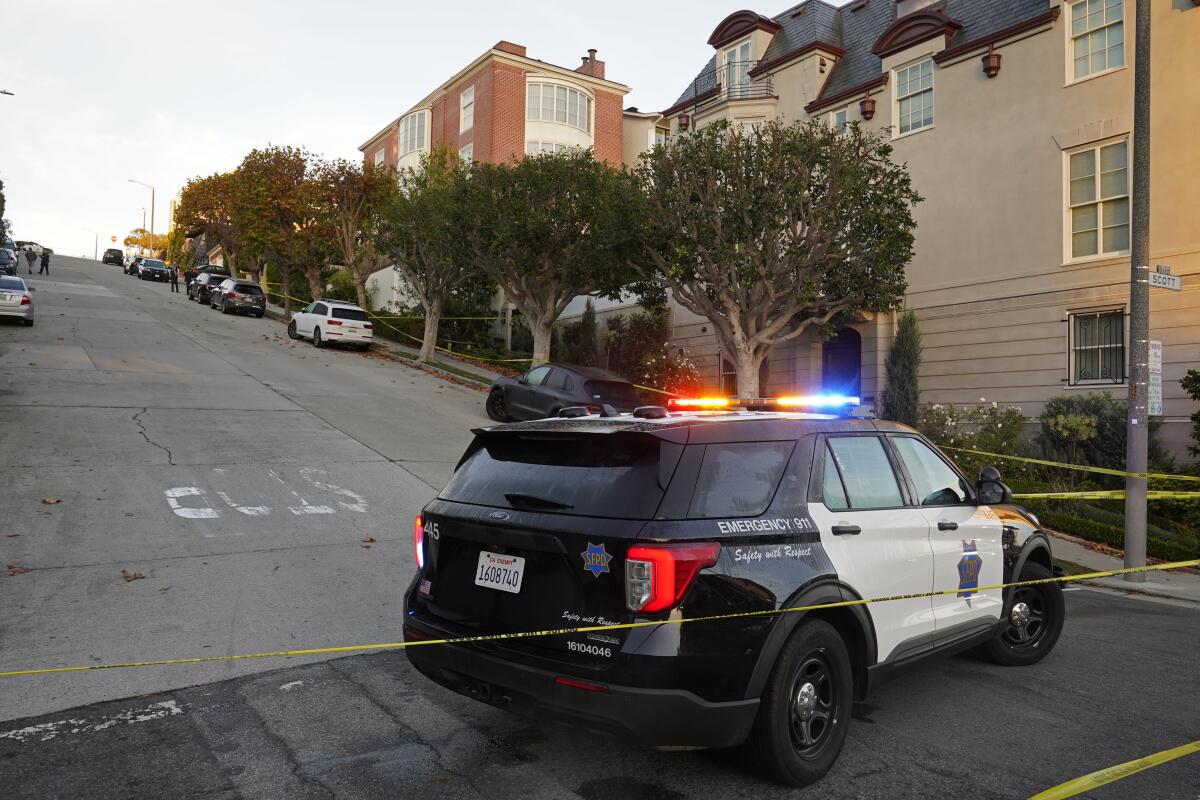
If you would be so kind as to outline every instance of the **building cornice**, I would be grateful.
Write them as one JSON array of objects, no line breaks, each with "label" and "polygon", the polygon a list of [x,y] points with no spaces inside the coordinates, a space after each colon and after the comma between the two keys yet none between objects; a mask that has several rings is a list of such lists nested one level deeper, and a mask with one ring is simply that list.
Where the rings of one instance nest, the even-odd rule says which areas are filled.
[{"label": "building cornice", "polygon": [[968,55],[975,51],[982,50],[1006,40],[1045,26],[1053,26],[1060,15],[1060,7],[1054,7],[1047,12],[1012,25],[982,37],[946,49],[934,55],[933,60],[940,65],[960,57]]},{"label": "building cornice", "polygon": [[768,72],[815,51],[820,51],[840,59],[845,55],[844,50],[823,40],[817,39],[771,59],[762,62],[747,73],[752,77]]},{"label": "building cornice", "polygon": [[720,22],[708,39],[708,45],[719,48],[751,33],[756,30],[761,30],[773,35],[781,29],[780,24],[771,19],[749,10],[743,10],[732,13]]},{"label": "building cornice", "polygon": [[882,73],[877,76],[841,91],[824,97],[819,97],[805,106],[805,111],[810,114],[838,103],[853,99],[861,95],[867,94],[871,91],[882,87],[888,83],[888,73]]}]

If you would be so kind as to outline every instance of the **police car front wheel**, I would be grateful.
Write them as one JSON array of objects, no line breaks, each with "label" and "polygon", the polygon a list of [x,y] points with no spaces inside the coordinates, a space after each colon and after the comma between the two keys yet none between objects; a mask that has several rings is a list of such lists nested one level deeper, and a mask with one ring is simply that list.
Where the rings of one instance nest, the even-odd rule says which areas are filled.
[{"label": "police car front wheel", "polygon": [[808,785],[821,778],[838,758],[846,736],[852,701],[852,672],[850,658],[841,636],[826,622],[813,619],[800,624],[781,653],[762,696],[759,713],[750,737],[744,745],[746,756],[754,767],[779,781],[798,786]]},{"label": "police car front wheel", "polygon": [[[982,647],[984,654],[996,663],[1008,666],[1024,666],[1036,663],[1047,655],[1059,638],[1065,617],[1065,604],[1061,585],[1057,582],[1014,588],[1008,617],[1000,634]],[[1024,581],[1045,580],[1053,577],[1050,571],[1040,564],[1027,561],[1018,580]]]}]

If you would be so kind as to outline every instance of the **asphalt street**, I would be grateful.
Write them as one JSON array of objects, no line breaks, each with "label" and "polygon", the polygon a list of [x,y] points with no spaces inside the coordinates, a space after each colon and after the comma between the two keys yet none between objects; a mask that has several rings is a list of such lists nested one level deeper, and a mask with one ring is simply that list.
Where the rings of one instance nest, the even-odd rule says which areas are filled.
[{"label": "asphalt street", "polygon": [[[388,641],[398,638],[402,591],[411,576],[411,516],[448,476],[473,427],[484,423],[480,395],[393,361],[290,342],[276,321],[226,317],[97,263],[56,257],[50,280],[36,280],[37,326],[0,325],[0,561],[31,571],[0,575],[0,670]],[[856,708],[845,751],[826,780],[804,792],[777,787],[748,774],[729,751],[658,752],[610,738],[524,719],[451,693],[417,675],[401,653],[144,668],[0,679],[0,797],[396,798],[783,798],[1025,797],[1076,776],[1200,739],[1200,607],[1075,588],[1067,594],[1067,624],[1056,651],[1035,667],[1005,670],[966,654],[903,673]],[[1198,798],[1200,756],[1193,755],[1095,790],[1088,798]]]}]

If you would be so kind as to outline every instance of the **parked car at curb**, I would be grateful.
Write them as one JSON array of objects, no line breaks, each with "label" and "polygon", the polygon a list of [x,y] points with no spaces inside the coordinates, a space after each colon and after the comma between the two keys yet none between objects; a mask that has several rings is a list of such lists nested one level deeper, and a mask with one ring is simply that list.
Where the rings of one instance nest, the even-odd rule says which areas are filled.
[{"label": "parked car at curb", "polygon": [[[414,519],[415,572],[405,594],[404,641],[449,641],[403,651],[425,677],[457,693],[540,721],[555,720],[659,748],[740,747],[751,766],[781,783],[802,786],[818,781],[836,762],[852,724],[853,706],[889,675],[926,659],[971,649],[1000,666],[1032,666],[1053,651],[1067,613],[1047,537],[1035,517],[1017,506],[992,466],[971,482],[927,438],[903,424],[802,410],[829,407],[811,398],[744,402],[698,397],[692,410],[645,406],[627,414],[568,407],[559,418],[478,429],[446,487]],[[1038,675],[1007,678],[991,671],[986,676],[1020,695]]]},{"label": "parked car at curb", "polygon": [[5,247],[0,249],[0,274],[11,275],[15,275],[17,267],[17,257],[14,250]]},{"label": "parked car at curb", "polygon": [[494,381],[485,400],[485,410],[490,419],[498,422],[525,421],[556,416],[561,409],[573,406],[582,406],[598,411],[606,403],[621,412],[630,412],[641,404],[636,387],[630,382],[612,372],[599,368],[552,363],[536,366],[518,378],[500,377]]},{"label": "parked car at curb", "polygon": [[197,281],[201,275],[214,275],[218,276],[222,279],[232,277],[227,268],[219,265],[204,265],[197,268],[191,268],[184,273],[185,290],[189,299],[197,299],[196,293],[197,285]]},{"label": "parked car at curb", "polygon": [[125,266],[124,271],[126,275],[136,276],[139,275],[140,267],[142,261],[145,260],[145,256],[134,256]]},{"label": "parked car at curb", "polygon": [[33,287],[29,287],[23,278],[9,275],[0,275],[0,317],[8,317],[21,319],[26,326],[33,326],[34,320]]},{"label": "parked car at curb", "polygon": [[171,278],[171,270],[163,261],[156,259],[144,259],[140,262],[138,276],[142,280],[152,280],[169,282]]},{"label": "parked car at curb", "polygon": [[249,313],[259,318],[263,318],[265,311],[265,295],[259,285],[253,282],[231,278],[227,278],[210,291],[210,308],[219,310],[223,313]]},{"label": "parked car at curb", "polygon": [[123,251],[117,248],[109,248],[105,250],[101,260],[103,264],[110,264],[124,267],[124,255]]},{"label": "parked car at curb", "polygon": [[189,297],[202,304],[210,303],[212,291],[223,281],[229,276],[206,272],[198,275],[190,287]]},{"label": "parked car at curb", "polygon": [[367,313],[354,303],[323,299],[311,303],[303,309],[293,314],[287,329],[288,336],[293,339],[309,338],[317,348],[332,344],[352,344],[364,350],[368,349],[373,341],[373,325]]}]

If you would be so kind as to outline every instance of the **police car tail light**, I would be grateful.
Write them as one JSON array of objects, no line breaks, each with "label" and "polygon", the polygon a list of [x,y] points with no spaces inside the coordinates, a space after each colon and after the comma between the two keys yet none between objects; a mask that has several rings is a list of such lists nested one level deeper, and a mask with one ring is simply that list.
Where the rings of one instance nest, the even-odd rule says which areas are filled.
[{"label": "police car tail light", "polygon": [[639,545],[631,547],[627,553],[625,566],[627,607],[631,610],[649,613],[668,609],[678,605],[700,570],[715,565],[721,548],[717,543],[689,543],[687,544]]},{"label": "police car tail light", "polygon": [[414,523],[414,547],[415,559],[418,569],[423,569],[425,565],[424,528],[422,515],[416,515]]}]

